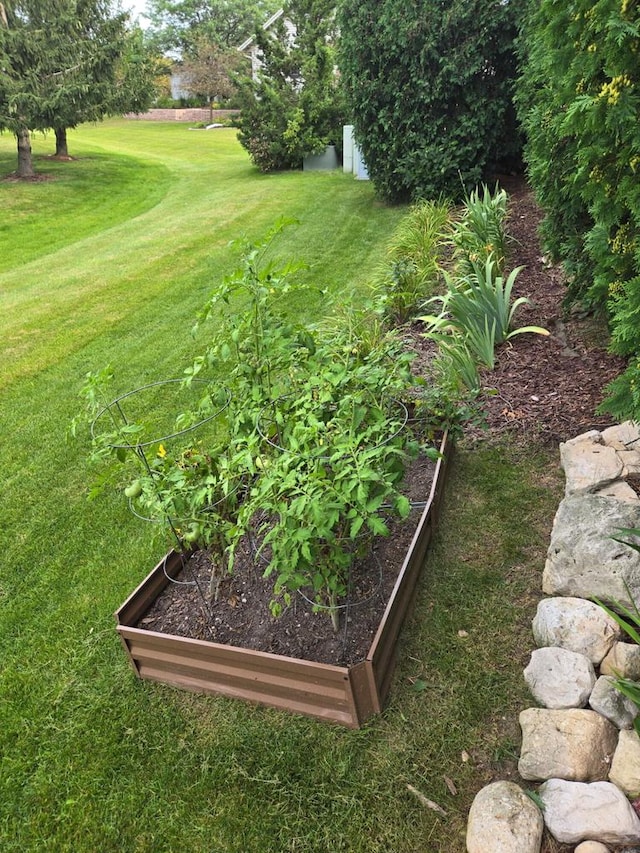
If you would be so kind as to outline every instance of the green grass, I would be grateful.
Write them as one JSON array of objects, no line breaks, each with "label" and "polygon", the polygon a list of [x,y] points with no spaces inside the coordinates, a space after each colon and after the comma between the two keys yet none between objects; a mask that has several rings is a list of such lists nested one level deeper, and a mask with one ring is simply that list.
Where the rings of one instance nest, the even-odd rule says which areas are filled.
[{"label": "green grass", "polygon": [[[79,129],[70,136],[71,163],[36,162],[52,180],[29,184],[0,181],[8,261],[3,250],[0,277],[0,453],[2,484],[0,587],[0,850],[5,851],[268,853],[463,852],[467,808],[479,786],[509,763],[517,741],[516,712],[526,702],[521,672],[530,646],[530,625],[549,528],[560,492],[554,460],[544,453],[485,447],[458,451],[438,537],[427,564],[413,616],[401,644],[400,662],[386,713],[356,733],[224,699],[195,696],[134,680],[119,644],[111,614],[159,557],[149,526],[132,517],[120,495],[109,494],[90,504],[85,498],[93,473],[86,459],[87,441],[66,441],[67,426],[80,407],[77,397],[85,372],[112,363],[120,391],[180,372],[198,347],[189,334],[198,309],[214,282],[232,269],[239,252],[228,242],[244,234],[257,239],[283,214],[299,217],[300,225],[283,233],[278,252],[310,262],[309,280],[329,288],[325,298],[291,308],[315,319],[365,292],[366,285],[404,211],[377,204],[370,187],[345,176],[302,173],[261,176],[251,166],[231,131],[188,131],[185,126],[116,122]],[[407,782],[448,810],[446,821],[424,807],[406,788]],[[0,136],[0,177],[13,169],[13,140]],[[35,138],[36,155],[49,154],[53,141]],[[443,776],[455,782],[457,795],[449,793]]]}]

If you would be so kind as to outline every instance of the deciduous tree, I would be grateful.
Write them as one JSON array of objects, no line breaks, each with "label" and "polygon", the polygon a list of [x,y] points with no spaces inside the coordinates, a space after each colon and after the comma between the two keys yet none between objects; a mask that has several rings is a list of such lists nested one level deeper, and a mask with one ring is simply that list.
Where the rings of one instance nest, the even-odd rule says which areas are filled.
[{"label": "deciduous tree", "polygon": [[257,25],[262,24],[279,6],[278,0],[148,0],[147,11],[150,25],[147,36],[154,47],[161,52],[174,52],[185,58],[194,52],[195,45],[201,40],[221,48],[236,48],[253,33]]},{"label": "deciduous tree", "polygon": [[215,45],[202,38],[196,42],[193,53],[181,66],[181,84],[194,96],[202,97],[209,107],[212,118],[213,101],[230,98],[237,88],[233,78],[240,71],[245,59],[235,48],[227,49]]}]

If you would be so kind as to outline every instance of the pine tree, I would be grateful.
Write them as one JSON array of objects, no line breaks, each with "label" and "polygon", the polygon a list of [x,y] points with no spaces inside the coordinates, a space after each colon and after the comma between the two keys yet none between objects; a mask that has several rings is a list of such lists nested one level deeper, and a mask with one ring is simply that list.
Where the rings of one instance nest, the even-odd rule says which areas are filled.
[{"label": "pine tree", "polygon": [[57,154],[66,155],[66,129],[85,121],[98,120],[124,106],[127,94],[131,101],[149,100],[151,72],[149,62],[145,59],[146,74],[138,74],[141,63],[135,60],[136,46],[142,40],[128,29],[128,16],[123,13],[112,14],[110,0],[5,0],[0,22],[0,128],[15,133],[18,146],[18,177],[31,177],[34,173],[30,143],[30,131],[55,130]]}]

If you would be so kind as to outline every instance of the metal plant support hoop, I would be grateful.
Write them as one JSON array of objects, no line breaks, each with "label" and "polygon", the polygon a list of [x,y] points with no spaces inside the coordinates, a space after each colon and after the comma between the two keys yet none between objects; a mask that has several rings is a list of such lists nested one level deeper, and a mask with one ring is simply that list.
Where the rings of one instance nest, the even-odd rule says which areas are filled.
[{"label": "metal plant support hoop", "polygon": [[[129,498],[129,508],[133,515],[143,521],[150,523],[159,524],[163,523],[163,518],[159,517],[152,517],[143,515],[137,511],[133,503],[135,499]],[[218,506],[230,497],[238,493],[243,481],[239,481],[235,488],[226,495],[203,509],[202,513],[212,512]],[[190,521],[191,519],[185,518],[173,517],[173,521],[177,523]]]},{"label": "metal plant support hoop", "polygon": [[[207,416],[185,428],[143,441],[128,442],[121,444],[109,442],[107,446],[114,450],[128,450],[134,453],[142,463],[147,473],[154,479],[153,472],[146,454],[146,448],[167,442],[192,432],[220,416],[229,407],[231,400],[231,392],[223,386],[226,399],[213,414]],[[124,426],[131,424],[123,408],[123,402],[151,389],[172,385],[185,385],[185,379],[174,378],[145,384],[116,398],[102,408],[91,423],[90,432],[92,440],[97,440],[96,428],[99,421],[108,414],[117,429],[121,420]],[[177,580],[166,571],[166,558],[163,564],[163,572],[168,581],[179,586],[196,587],[206,611],[211,615],[209,604],[194,573],[191,581]],[[188,561],[183,551],[182,542],[176,527],[178,520],[168,514],[164,517],[178,546],[182,568],[186,569]],[[153,523],[162,523],[163,518],[151,518],[143,516],[135,510],[130,499],[129,508],[138,519]],[[200,385],[210,385],[209,380],[195,378],[191,381]]]},{"label": "metal plant support hoop", "polygon": [[[226,398],[225,402],[217,411],[184,429],[180,430],[142,442],[119,444],[109,443],[109,447],[116,450],[121,449],[134,451],[171,440],[200,428],[204,424],[213,420],[223,413],[231,403],[231,392],[225,386]],[[115,425],[117,426],[116,419],[113,414],[114,407],[126,425],[130,424],[120,403],[125,400],[152,388],[175,384],[184,384],[185,380],[177,378],[145,384],[116,398],[101,409],[90,425],[91,439],[96,440],[95,427],[104,414],[109,413]],[[193,383],[210,384],[208,380],[194,378]]]}]

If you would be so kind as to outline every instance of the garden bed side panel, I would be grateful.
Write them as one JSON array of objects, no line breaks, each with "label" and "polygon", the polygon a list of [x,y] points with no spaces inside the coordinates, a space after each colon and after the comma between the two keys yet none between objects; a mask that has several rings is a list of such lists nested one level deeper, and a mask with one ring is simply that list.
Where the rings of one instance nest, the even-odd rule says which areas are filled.
[{"label": "garden bed side panel", "polygon": [[349,669],[200,640],[164,634],[134,627],[139,618],[145,613],[168,582],[164,572],[177,572],[180,567],[180,555],[172,551],[146,578],[115,614],[118,622],[117,629],[135,672],[140,678],[155,681],[195,692],[202,692],[250,701],[354,728],[378,710],[378,702],[371,692],[375,687],[366,662]]},{"label": "garden bed side panel", "polygon": [[414,592],[426,555],[428,547],[437,524],[453,443],[446,432],[439,448],[441,456],[437,463],[430,494],[380,624],[369,651],[367,662],[371,664],[373,677],[380,704],[383,705],[389,691],[396,661],[397,642],[400,631],[413,602]]}]

